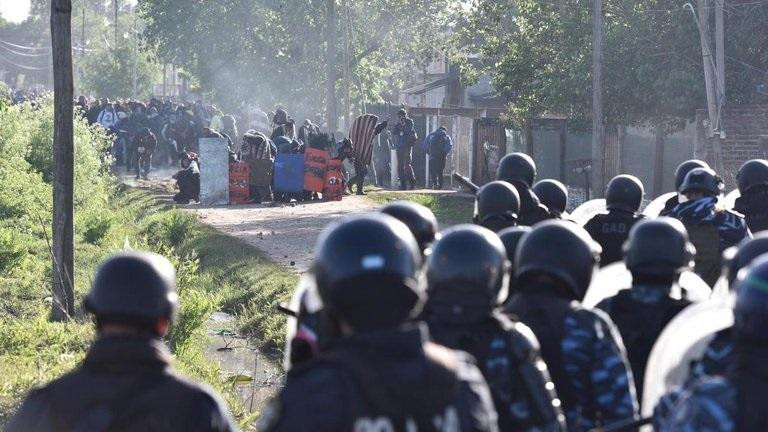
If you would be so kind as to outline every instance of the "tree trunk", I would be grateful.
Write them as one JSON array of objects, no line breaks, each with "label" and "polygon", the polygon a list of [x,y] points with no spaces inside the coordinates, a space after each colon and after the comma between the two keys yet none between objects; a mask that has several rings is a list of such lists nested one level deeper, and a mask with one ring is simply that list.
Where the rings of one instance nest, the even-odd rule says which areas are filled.
[{"label": "tree trunk", "polygon": [[53,302],[51,318],[58,321],[70,318],[74,311],[74,229],[73,218],[74,214],[73,195],[74,169],[73,108],[73,80],[71,34],[71,0],[51,0],[51,27],[54,82],[54,150],[53,187]]}]

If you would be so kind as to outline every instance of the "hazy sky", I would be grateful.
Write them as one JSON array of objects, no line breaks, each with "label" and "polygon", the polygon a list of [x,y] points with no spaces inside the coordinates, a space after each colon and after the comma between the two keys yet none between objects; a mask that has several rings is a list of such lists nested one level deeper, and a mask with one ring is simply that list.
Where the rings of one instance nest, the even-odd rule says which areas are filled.
[{"label": "hazy sky", "polygon": [[29,15],[30,4],[31,0],[0,0],[0,16],[9,21],[17,23],[22,21]]}]

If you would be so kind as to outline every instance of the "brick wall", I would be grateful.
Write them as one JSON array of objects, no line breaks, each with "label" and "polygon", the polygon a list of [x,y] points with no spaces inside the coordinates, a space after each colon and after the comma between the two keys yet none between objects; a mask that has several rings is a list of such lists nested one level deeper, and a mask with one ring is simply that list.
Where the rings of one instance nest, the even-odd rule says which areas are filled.
[{"label": "brick wall", "polygon": [[[722,141],[723,170],[721,174],[726,182],[728,189],[735,188],[735,176],[741,164],[750,159],[759,158],[768,158],[768,105],[748,105],[742,106],[725,108],[723,114],[723,123],[726,133],[726,139]],[[705,110],[699,110],[697,118],[706,118]]]}]

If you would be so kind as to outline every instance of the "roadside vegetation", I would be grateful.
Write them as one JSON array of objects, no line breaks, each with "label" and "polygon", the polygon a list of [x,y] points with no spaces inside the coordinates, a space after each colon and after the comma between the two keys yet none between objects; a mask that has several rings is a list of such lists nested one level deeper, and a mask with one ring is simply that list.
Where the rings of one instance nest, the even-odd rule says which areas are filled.
[{"label": "roadside vegetation", "polygon": [[70,321],[63,323],[49,322],[51,263],[49,242],[52,210],[52,141],[53,109],[49,100],[34,108],[27,106],[0,107],[0,185],[0,329],[0,425],[5,423],[29,390],[35,386],[42,385],[76,367],[82,359],[94,336],[91,320],[80,306],[99,262],[111,254],[124,249],[150,250],[167,256],[177,268],[181,307],[178,320],[167,339],[175,357],[175,366],[190,377],[207,383],[224,395],[233,413],[243,425],[253,420],[254,416],[246,416],[230,380],[220,373],[219,365],[204,357],[205,340],[204,325],[213,311],[224,310],[237,316],[243,330],[272,346],[281,346],[285,321],[274,312],[274,303],[287,299],[297,277],[263,258],[257,251],[198,222],[193,214],[164,206],[147,192],[122,188],[109,173],[108,139],[99,127],[89,127],[80,118],[75,121],[76,168],[75,191],[75,219],[76,243],[75,284],[77,311]]},{"label": "roadside vegetation", "polygon": [[396,192],[373,192],[368,195],[371,200],[383,205],[394,201],[403,200],[413,201],[430,209],[436,216],[440,224],[441,229],[448,226],[464,223],[471,223],[474,210],[474,202],[472,198],[464,194],[452,193],[433,193],[428,194]]}]

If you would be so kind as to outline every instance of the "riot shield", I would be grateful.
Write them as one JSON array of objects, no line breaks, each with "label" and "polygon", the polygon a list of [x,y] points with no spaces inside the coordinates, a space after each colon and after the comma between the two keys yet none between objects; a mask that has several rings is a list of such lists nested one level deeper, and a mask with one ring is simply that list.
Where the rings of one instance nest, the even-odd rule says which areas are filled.
[{"label": "riot shield", "polygon": [[727,194],[723,197],[722,198],[724,207],[729,210],[733,210],[735,206],[735,201],[740,197],[740,193],[738,189],[735,189]]},{"label": "riot shield", "polygon": [[717,332],[733,325],[732,301],[730,297],[726,299],[715,299],[690,305],[669,322],[658,338],[650,354],[646,368],[643,399],[641,403],[641,417],[652,416],[654,408],[662,396],[677,387],[683,385],[689,376],[691,363],[701,358],[708,344]]},{"label": "riot shield", "polygon": [[664,208],[668,200],[676,196],[677,192],[670,192],[661,195],[650,202],[645,208],[642,213],[647,217],[652,218],[658,217],[660,213]]},{"label": "riot shield", "polygon": [[[614,296],[621,290],[630,288],[632,284],[632,275],[623,262],[617,262],[601,268],[594,276],[582,303],[585,307],[592,308],[605,299]],[[673,286],[671,296],[675,298],[685,298],[692,302],[701,302],[710,299],[712,295],[712,289],[696,274],[690,271],[685,271],[681,275],[678,283]]]},{"label": "riot shield", "polygon": [[604,199],[593,199],[585,202],[571,212],[569,219],[572,220],[581,226],[583,226],[593,217],[598,214],[607,212],[606,203]]}]

